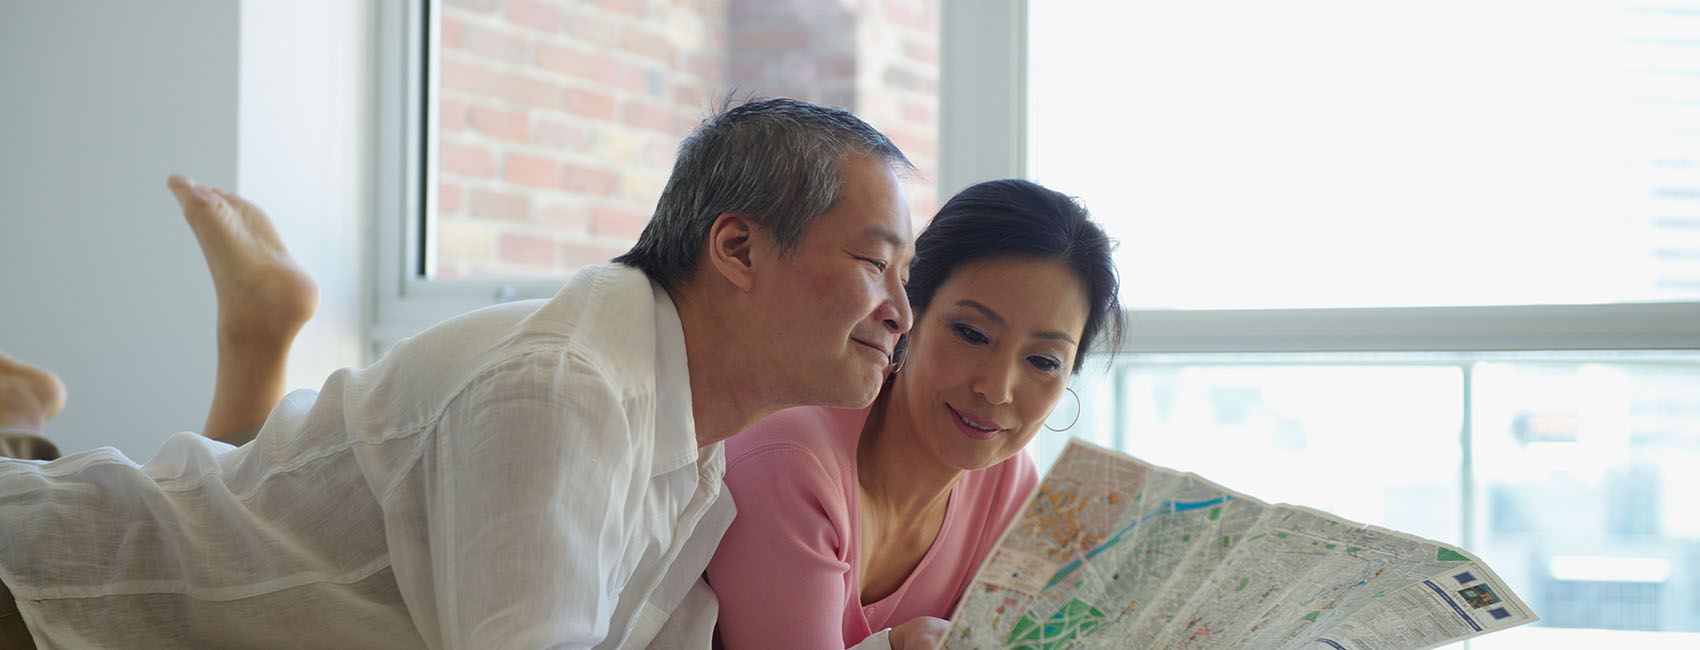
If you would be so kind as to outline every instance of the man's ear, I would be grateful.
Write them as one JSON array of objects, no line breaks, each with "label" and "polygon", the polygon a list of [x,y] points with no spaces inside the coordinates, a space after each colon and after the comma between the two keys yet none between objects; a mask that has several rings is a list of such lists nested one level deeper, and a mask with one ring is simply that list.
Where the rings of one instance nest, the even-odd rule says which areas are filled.
[{"label": "man's ear", "polygon": [[749,291],[754,285],[754,269],[752,248],[758,235],[755,231],[757,226],[744,215],[728,211],[718,216],[711,227],[708,244],[709,263],[715,271],[741,290]]}]

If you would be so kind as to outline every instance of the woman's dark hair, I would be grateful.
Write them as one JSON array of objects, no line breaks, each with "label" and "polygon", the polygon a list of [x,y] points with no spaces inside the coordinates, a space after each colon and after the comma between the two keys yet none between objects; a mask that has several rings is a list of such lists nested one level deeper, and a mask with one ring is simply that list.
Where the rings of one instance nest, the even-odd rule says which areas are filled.
[{"label": "woman's dark hair", "polygon": [[1088,296],[1088,313],[1072,372],[1079,372],[1087,352],[1102,331],[1108,339],[1101,348],[1112,352],[1119,347],[1125,326],[1118,298],[1118,277],[1111,255],[1113,244],[1101,228],[1091,221],[1088,211],[1075,199],[1027,180],[1007,179],[983,182],[960,191],[941,208],[917,240],[906,291],[918,322],[939,287],[960,267],[970,262],[999,257],[1021,257],[1062,262],[1080,281]]}]

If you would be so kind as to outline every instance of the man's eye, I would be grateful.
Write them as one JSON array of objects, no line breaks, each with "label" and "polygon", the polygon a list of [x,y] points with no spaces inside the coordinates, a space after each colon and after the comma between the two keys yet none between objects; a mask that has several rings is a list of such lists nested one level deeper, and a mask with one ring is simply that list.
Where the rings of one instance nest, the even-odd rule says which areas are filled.
[{"label": "man's eye", "polygon": [[883,273],[887,268],[888,264],[887,262],[870,258],[861,258],[862,260],[871,264],[879,271]]}]

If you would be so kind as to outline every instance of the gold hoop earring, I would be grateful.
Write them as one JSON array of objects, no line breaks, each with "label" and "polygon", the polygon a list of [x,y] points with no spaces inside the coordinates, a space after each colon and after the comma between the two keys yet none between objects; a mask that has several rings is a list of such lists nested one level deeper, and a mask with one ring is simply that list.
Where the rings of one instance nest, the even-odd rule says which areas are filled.
[{"label": "gold hoop earring", "polygon": [[1043,426],[1047,429],[1056,432],[1061,432],[1071,429],[1077,423],[1081,413],[1081,403],[1077,393],[1070,387],[1065,387],[1065,389],[1070,395],[1074,397],[1077,406],[1075,418],[1068,425],[1060,429],[1050,427],[1048,423],[1048,417],[1046,422]]}]

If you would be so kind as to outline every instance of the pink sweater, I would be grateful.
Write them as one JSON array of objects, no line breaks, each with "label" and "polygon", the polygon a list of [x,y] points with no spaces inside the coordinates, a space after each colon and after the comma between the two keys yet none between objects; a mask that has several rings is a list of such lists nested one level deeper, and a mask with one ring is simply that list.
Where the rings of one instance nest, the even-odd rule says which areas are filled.
[{"label": "pink sweater", "polygon": [[785,410],[727,441],[726,481],[738,511],[707,569],[707,577],[720,602],[718,629],[726,648],[844,649],[877,631],[922,616],[948,618],[982,562],[1037,483],[1036,467],[1025,452],[987,469],[966,473],[952,491],[942,527],[935,541],[906,581],[888,597],[864,605],[860,592],[860,526],[855,447],[869,411],[810,407]]}]

